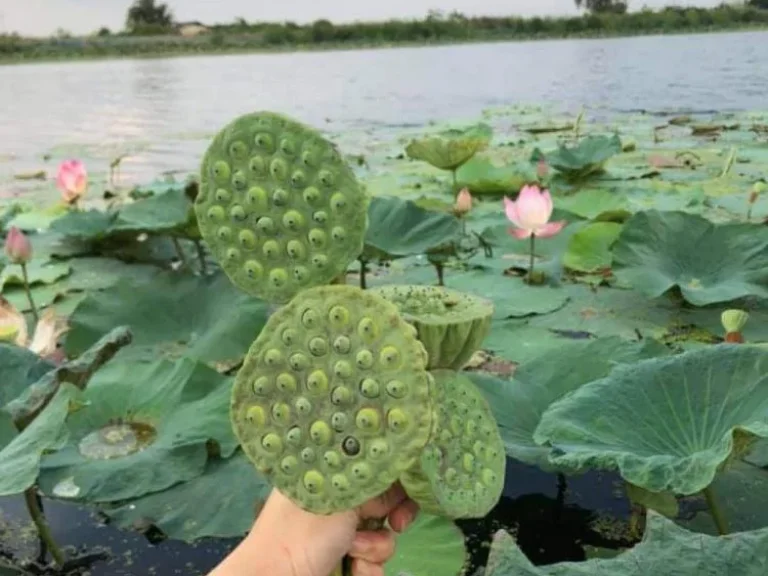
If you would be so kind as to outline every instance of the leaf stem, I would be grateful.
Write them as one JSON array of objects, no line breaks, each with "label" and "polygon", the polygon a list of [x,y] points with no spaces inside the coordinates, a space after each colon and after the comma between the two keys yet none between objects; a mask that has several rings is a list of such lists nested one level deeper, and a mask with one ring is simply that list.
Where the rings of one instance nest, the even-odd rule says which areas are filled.
[{"label": "leaf stem", "polygon": [[205,251],[203,246],[201,240],[198,239],[194,241],[197,252],[200,268],[200,274],[206,277],[208,273],[207,264],[205,257]]},{"label": "leaf stem", "polygon": [[171,237],[177,256],[181,263],[183,268],[189,268],[189,264],[184,253],[179,241],[177,237]]},{"label": "leaf stem", "polygon": [[26,263],[20,263],[21,268],[24,286],[25,291],[31,310],[35,324],[37,324],[39,320],[39,316],[38,311],[32,297],[31,291],[29,283]]},{"label": "leaf stem", "polygon": [[38,503],[36,488],[33,486],[24,491],[25,502],[29,513],[36,527],[41,540],[50,552],[57,567],[62,567],[66,561],[63,553],[53,538],[52,534],[46,520]]},{"label": "leaf stem", "polygon": [[535,257],[535,234],[531,233],[530,240],[530,258],[529,269],[528,282],[532,284],[533,282],[533,276]]},{"label": "leaf stem", "polygon": [[438,278],[438,286],[445,286],[444,281],[444,266],[442,262],[434,262],[433,264],[436,270]]},{"label": "leaf stem", "polygon": [[360,287],[363,291],[367,289],[367,280],[366,276],[368,269],[368,265],[367,261],[360,259]]},{"label": "leaf stem", "polygon": [[452,191],[455,195],[457,191],[457,169],[453,169],[452,172]]},{"label": "leaf stem", "polygon": [[720,535],[725,535],[729,533],[728,522],[718,504],[712,486],[710,485],[702,491],[716,526]]}]

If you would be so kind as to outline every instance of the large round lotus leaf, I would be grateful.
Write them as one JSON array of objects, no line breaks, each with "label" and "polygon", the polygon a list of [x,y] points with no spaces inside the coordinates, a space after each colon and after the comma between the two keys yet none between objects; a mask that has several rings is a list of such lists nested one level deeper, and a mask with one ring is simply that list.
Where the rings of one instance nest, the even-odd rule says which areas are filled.
[{"label": "large round lotus leaf", "polygon": [[475,372],[466,374],[482,392],[489,404],[500,427],[500,432],[508,455],[516,460],[551,471],[557,470],[548,460],[550,448],[535,444],[533,436],[543,414],[549,406],[562,397],[588,383],[604,377],[618,365],[630,365],[640,360],[668,354],[669,350],[663,345],[653,340],[629,341],[616,337],[607,337],[594,340],[578,341],[561,341],[553,351],[546,352],[520,364],[515,371],[513,381],[502,380],[491,375]]},{"label": "large round lotus leaf", "polygon": [[[454,522],[446,518],[428,515],[422,512],[412,524],[398,537],[395,555],[384,566],[384,576],[460,576],[463,572],[467,559],[464,535]],[[426,549],[429,553],[425,554]]]},{"label": "large round lotus leaf", "polygon": [[757,531],[739,533],[724,537],[716,537],[688,531],[653,511],[649,511],[647,527],[641,543],[614,558],[562,563],[544,566],[533,566],[511,536],[504,531],[497,533],[492,544],[485,576],[701,576],[759,576],[765,573],[765,567],[768,563],[768,528]]},{"label": "large round lotus leaf", "polygon": [[116,360],[102,368],[92,379],[87,388],[75,398],[76,409],[67,419],[68,442],[61,449],[43,458],[40,485],[45,493],[55,497],[95,502],[111,502],[139,497],[197,477],[203,472],[211,448],[226,458],[236,450],[237,444],[227,418],[231,381],[204,365],[187,358],[174,363],[162,359],[150,364]]},{"label": "large round lotus leaf", "polygon": [[243,536],[251,528],[258,510],[271,489],[265,479],[253,473],[253,466],[240,450],[228,459],[211,458],[208,463],[203,474],[191,480],[158,492],[146,495],[140,498],[121,503],[118,507],[101,507],[102,511],[118,526],[124,528],[145,528],[152,524],[170,538],[189,542],[208,537],[230,538]]},{"label": "large round lotus leaf", "polygon": [[488,147],[493,135],[492,127],[482,123],[465,129],[450,129],[436,134],[413,140],[406,146],[406,153],[411,159],[424,161],[439,169],[448,170],[453,170],[459,167],[470,159],[478,152]]},{"label": "large round lotus leaf", "polygon": [[201,233],[224,270],[237,287],[271,302],[285,303],[299,291],[315,285],[327,284],[341,273],[361,253],[367,224],[368,197],[335,147],[317,132],[285,117],[273,113],[261,112],[242,116],[228,125],[214,138],[202,161],[200,190],[195,205]]},{"label": "large round lotus leaf", "polygon": [[250,350],[233,388],[231,415],[236,434],[247,456],[283,493],[311,512],[326,514],[352,508],[385,491],[416,461],[429,437],[432,421],[432,378],[425,370],[427,353],[416,337],[416,331],[401,318],[395,306],[377,295],[350,286],[341,285],[306,289],[272,316]]},{"label": "large round lotus leaf", "polygon": [[613,250],[615,272],[620,278],[650,297],[657,297],[674,287],[678,287],[687,301],[698,306],[728,301],[747,296],[768,297],[768,227],[755,224],[714,224],[705,218],[683,212],[662,212],[654,210],[636,214],[628,220]]},{"label": "large round lotus leaf", "polygon": [[553,404],[544,414],[534,436],[535,442],[553,446],[551,461],[556,465],[618,469],[625,480],[652,492],[669,492],[686,495],[698,492],[711,484],[719,467],[732,455],[735,446],[734,435],[736,431],[768,438],[768,351],[744,345],[716,345],[670,357],[649,359],[630,366],[622,366],[604,378],[586,385]]},{"label": "large round lotus leaf", "polygon": [[396,305],[405,319],[416,328],[419,339],[428,351],[428,369],[461,369],[480,346],[490,331],[494,307],[490,301],[469,294],[435,286],[401,285],[378,287],[375,292]]},{"label": "large round lotus leaf", "polygon": [[472,381],[457,372],[447,371],[432,371],[436,384],[436,416],[429,442],[425,448],[418,463],[401,477],[401,482],[409,496],[415,500],[425,512],[454,518],[478,518],[487,515],[498,502],[503,491],[506,461],[503,442],[489,405]]}]

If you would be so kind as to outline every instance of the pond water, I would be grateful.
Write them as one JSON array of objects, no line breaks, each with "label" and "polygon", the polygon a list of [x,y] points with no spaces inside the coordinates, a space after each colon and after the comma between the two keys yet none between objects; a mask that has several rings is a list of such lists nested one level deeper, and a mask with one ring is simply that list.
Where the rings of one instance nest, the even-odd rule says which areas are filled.
[{"label": "pond water", "polygon": [[19,194],[30,188],[12,178],[15,172],[46,170],[51,174],[58,159],[70,156],[86,158],[93,172],[107,173],[109,160],[126,153],[121,169],[122,182],[145,182],[164,172],[186,174],[195,171],[209,138],[224,124],[241,113],[262,109],[279,110],[332,133],[360,133],[361,144],[366,133],[457,118],[476,118],[484,108],[547,102],[573,111],[585,104],[601,113],[647,110],[657,112],[700,112],[765,108],[768,75],[756,72],[768,69],[768,32],[699,35],[458,45],[436,47],[302,53],[208,56],[167,59],[49,63],[0,67],[0,197]]}]

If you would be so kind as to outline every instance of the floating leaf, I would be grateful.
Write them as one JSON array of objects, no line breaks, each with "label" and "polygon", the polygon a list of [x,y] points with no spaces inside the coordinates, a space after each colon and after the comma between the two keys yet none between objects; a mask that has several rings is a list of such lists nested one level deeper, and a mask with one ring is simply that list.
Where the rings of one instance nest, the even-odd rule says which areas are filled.
[{"label": "floating leaf", "polygon": [[460,221],[450,214],[431,211],[421,208],[413,202],[391,197],[376,197],[371,200],[368,214],[369,226],[366,233],[364,254],[385,259],[398,258],[413,255],[423,254],[427,251],[458,239],[461,229]]},{"label": "floating leaf", "polygon": [[38,475],[41,457],[45,451],[56,449],[66,441],[64,422],[68,412],[69,402],[76,391],[72,386],[66,385],[60,389],[48,405],[31,424],[18,434],[13,420],[6,412],[0,411],[0,461],[3,465],[0,469],[0,497],[20,493],[35,483]]},{"label": "floating leaf", "polygon": [[652,340],[641,342],[632,342],[613,337],[588,341],[563,341],[555,351],[543,354],[518,366],[513,381],[506,381],[481,373],[473,373],[468,376],[484,393],[500,426],[502,437],[508,455],[520,461],[546,469],[554,469],[548,459],[550,448],[535,443],[533,436],[542,416],[549,406],[562,397],[588,383],[604,377],[615,367],[666,354],[668,350],[662,345]]},{"label": "floating leaf", "polygon": [[657,297],[677,286],[687,301],[698,306],[728,301],[747,296],[768,297],[768,227],[748,224],[728,224],[716,225],[702,217],[682,212],[661,212],[654,210],[635,214],[626,224],[614,248],[614,270],[619,277],[650,297]]},{"label": "floating leaf", "polygon": [[649,359],[631,366],[620,367],[604,378],[584,386],[549,407],[534,434],[536,444],[554,446],[549,459],[554,465],[577,468],[593,467],[618,470],[625,480],[650,491],[687,495],[698,492],[711,484],[718,469],[733,453],[735,431],[768,438],[768,351],[745,345],[717,345],[670,357]]},{"label": "floating leaf", "polygon": [[690,532],[650,510],[643,542],[614,558],[606,559],[594,559],[580,563],[572,562],[536,567],[530,562],[511,536],[504,532],[497,533],[493,542],[485,576],[681,576],[685,575],[708,576],[756,576],[763,574],[768,562],[768,528],[759,531],[739,533],[723,537],[716,537]]},{"label": "floating leaf", "polygon": [[113,361],[94,376],[86,389],[74,398],[80,408],[67,418],[68,442],[60,450],[43,458],[40,487],[51,496],[95,502],[108,502],[139,497],[197,477],[204,471],[208,454],[207,443],[214,440],[222,457],[230,456],[238,447],[228,419],[231,381],[204,365],[186,358],[175,362],[160,360],[147,364],[130,361]]},{"label": "floating leaf", "polygon": [[202,475],[163,491],[151,494],[126,502],[115,508],[103,507],[102,511],[120,528],[129,528],[155,526],[170,538],[189,542],[208,537],[228,538],[241,537],[252,527],[259,508],[270,492],[271,486],[256,472],[248,459],[238,450],[235,455],[227,459],[214,458],[209,461]]},{"label": "floating leaf", "polygon": [[146,358],[156,357],[159,350],[174,358],[184,353],[207,362],[236,361],[242,357],[266,321],[267,304],[235,289],[224,274],[202,277],[165,271],[149,281],[121,283],[110,290],[89,295],[76,309],[70,320],[71,328],[64,343],[68,355],[76,355],[90,345],[114,325],[128,325],[134,335],[134,344],[129,353]]},{"label": "floating leaf", "polygon": [[385,564],[385,576],[460,576],[468,558],[462,532],[451,520],[421,513],[402,535],[398,536],[395,556]]},{"label": "floating leaf", "polygon": [[563,265],[572,270],[585,273],[596,272],[610,267],[612,258],[611,248],[616,241],[622,229],[622,225],[610,222],[595,222],[576,232],[571,238],[566,252],[563,258]]},{"label": "floating leaf", "polygon": [[614,220],[625,219],[631,215],[626,198],[621,195],[602,188],[591,188],[579,192],[573,195],[561,197],[556,199],[557,208],[571,213],[588,220]]}]

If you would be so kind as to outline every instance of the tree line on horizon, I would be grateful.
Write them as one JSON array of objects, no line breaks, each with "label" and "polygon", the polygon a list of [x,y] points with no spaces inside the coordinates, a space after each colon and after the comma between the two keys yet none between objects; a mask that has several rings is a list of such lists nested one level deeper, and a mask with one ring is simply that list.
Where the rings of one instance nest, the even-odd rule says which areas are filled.
[{"label": "tree line on horizon", "polygon": [[752,26],[768,27],[768,0],[750,0],[741,5],[725,4],[712,8],[671,6],[656,10],[629,11],[627,0],[574,0],[583,14],[569,17],[507,17],[467,16],[459,12],[446,13],[433,10],[423,19],[335,24],[325,18],[303,26],[292,22],[248,22],[240,17],[232,23],[204,26],[205,33],[193,38],[179,36],[179,29],[184,23],[178,23],[168,5],[157,0],[135,0],[126,13],[125,30],[116,33],[104,28],[88,38],[74,38],[63,32],[50,39],[27,39],[14,35],[0,36],[0,58],[18,59],[158,55],[174,53],[201,53],[223,51],[243,51],[297,46],[332,45],[380,45],[404,43],[430,43],[556,37],[602,36],[744,28]]}]

